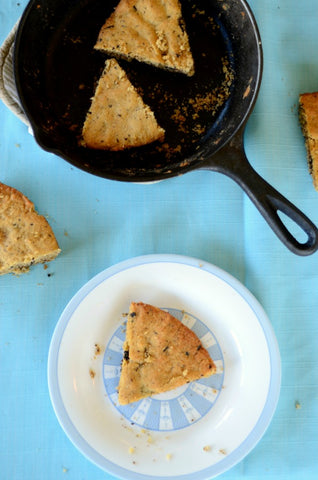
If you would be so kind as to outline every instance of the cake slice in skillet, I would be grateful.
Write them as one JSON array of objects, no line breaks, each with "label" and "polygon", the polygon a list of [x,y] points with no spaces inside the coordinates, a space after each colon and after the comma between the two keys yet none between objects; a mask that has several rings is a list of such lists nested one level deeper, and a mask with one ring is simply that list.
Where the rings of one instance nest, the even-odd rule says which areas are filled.
[{"label": "cake slice in skillet", "polygon": [[90,108],[86,116],[82,131],[81,145],[94,149],[118,151],[133,147],[141,146],[157,140],[163,140],[165,132],[158,124],[152,111],[143,101],[141,97],[129,80],[125,72],[115,59],[108,59],[95,91]]},{"label": "cake slice in skillet", "polygon": [[179,0],[121,0],[101,29],[96,43],[95,48],[116,57],[122,57],[129,60],[134,59],[159,67],[181,72],[189,76],[194,74],[194,64]]}]

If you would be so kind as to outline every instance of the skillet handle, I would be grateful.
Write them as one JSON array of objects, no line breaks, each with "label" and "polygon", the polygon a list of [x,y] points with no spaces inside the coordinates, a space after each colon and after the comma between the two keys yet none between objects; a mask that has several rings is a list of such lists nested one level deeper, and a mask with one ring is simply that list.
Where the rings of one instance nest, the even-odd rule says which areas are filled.
[{"label": "skillet handle", "polygon": [[[239,132],[231,141],[211,158],[207,163],[204,168],[222,173],[230,177],[238,183],[258,209],[277,236],[288,249],[295,254],[302,256],[311,255],[318,249],[318,229],[309,218],[261,177],[253,168],[250,164],[246,156],[243,143],[243,133]],[[277,212],[281,212],[286,215],[305,232],[308,240],[304,243],[300,243],[290,232],[283,222]]]}]

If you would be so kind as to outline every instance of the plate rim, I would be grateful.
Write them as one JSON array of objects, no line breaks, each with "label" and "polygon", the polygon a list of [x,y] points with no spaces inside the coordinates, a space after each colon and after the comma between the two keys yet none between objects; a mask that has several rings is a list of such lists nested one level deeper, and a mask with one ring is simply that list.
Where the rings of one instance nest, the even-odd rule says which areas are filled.
[{"label": "plate rim", "polygon": [[[124,480],[169,480],[207,480],[215,477],[231,469],[251,452],[264,435],[275,413],[280,394],[281,382],[281,358],[278,344],[273,327],[264,309],[260,303],[247,287],[232,275],[219,267],[207,261],[194,257],[176,254],[149,254],[134,257],[121,261],[104,269],[92,277],[76,291],[64,308],[55,326],[49,348],[47,368],[47,378],[49,394],[52,406],[58,421],[64,432],[73,445],[90,461],[102,470]],[[151,263],[164,263],[181,264],[208,272],[224,282],[243,298],[253,312],[263,332],[269,356],[270,374],[270,379],[266,399],[261,412],[253,428],[246,438],[231,452],[223,459],[216,463],[192,473],[168,476],[151,475],[135,472],[112,462],[94,449],[79,432],[69,416],[64,406],[59,386],[57,371],[60,344],[65,330],[73,314],[82,301],[101,283],[111,277],[125,270]]]}]

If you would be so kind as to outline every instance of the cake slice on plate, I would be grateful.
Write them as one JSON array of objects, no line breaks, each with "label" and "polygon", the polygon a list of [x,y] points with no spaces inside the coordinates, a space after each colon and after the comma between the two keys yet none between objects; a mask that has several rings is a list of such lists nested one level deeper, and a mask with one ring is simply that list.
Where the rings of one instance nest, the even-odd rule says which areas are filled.
[{"label": "cake slice on plate", "polygon": [[35,211],[34,204],[25,196],[17,190],[0,182],[0,275],[10,273],[19,274],[28,271],[30,266],[37,263],[43,263],[52,260],[61,252],[53,232],[46,219]]},{"label": "cake slice on plate", "polygon": [[142,98],[129,80],[125,72],[114,58],[106,61],[105,67],[97,85],[93,99],[82,129],[81,145],[89,148],[96,149],[118,151],[133,147],[137,147],[148,144],[157,140],[163,140],[165,132],[158,124],[154,115],[149,106],[144,103]]},{"label": "cake slice on plate", "polygon": [[216,372],[216,367],[208,352],[203,346],[197,335],[179,320],[167,312],[148,304],[132,302],[130,306],[126,330],[126,337],[123,348],[124,354],[118,390],[118,401],[122,406],[149,396],[165,392],[176,388],[190,382],[204,377],[208,377]]},{"label": "cake slice on plate", "polygon": [[159,67],[181,72],[189,76],[194,75],[194,64],[180,4],[178,0],[125,0],[121,0],[101,29],[96,43],[95,48],[116,57],[122,57],[129,60],[134,59]]}]

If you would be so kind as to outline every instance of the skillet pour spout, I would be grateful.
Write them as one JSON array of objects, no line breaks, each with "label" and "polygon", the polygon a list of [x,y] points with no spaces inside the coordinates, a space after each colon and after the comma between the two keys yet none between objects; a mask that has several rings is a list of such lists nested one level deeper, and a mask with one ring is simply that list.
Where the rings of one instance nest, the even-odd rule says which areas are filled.
[{"label": "skillet pour spout", "polygon": [[[317,251],[318,247],[318,229],[308,217],[266,181],[253,169],[246,156],[243,141],[244,130],[240,130],[223,149],[215,154],[210,166],[208,160],[205,169],[216,171],[224,174],[228,176],[238,183],[258,209],[271,228],[286,247],[295,254],[302,256],[310,255]],[[307,241],[303,243],[299,242],[293,234],[288,229],[279,215],[279,211],[285,215],[296,224],[297,224],[307,237]]]}]

